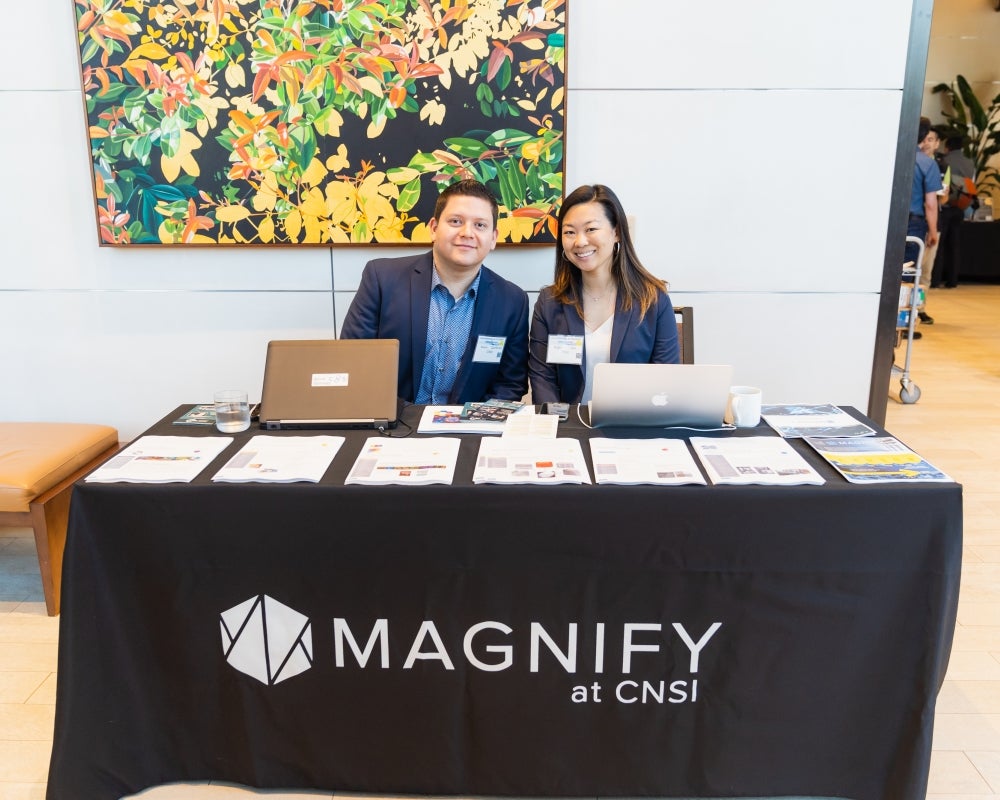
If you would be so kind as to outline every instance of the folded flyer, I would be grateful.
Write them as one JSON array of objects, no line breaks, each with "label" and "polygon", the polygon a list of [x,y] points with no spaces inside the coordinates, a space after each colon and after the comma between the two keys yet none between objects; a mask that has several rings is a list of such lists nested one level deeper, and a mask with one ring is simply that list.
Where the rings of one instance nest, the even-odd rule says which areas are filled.
[{"label": "folded flyer", "polygon": [[[503,433],[507,416],[500,419],[479,419],[463,417],[464,406],[429,406],[425,406],[416,432],[424,434],[442,434],[451,435],[464,433],[479,434],[494,434],[499,435]],[[514,413],[526,413],[522,410]]]},{"label": "folded flyer", "polygon": [[681,439],[626,439],[592,438],[590,444],[596,482],[600,484],[614,484],[627,485],[644,484],[663,485],[706,484],[685,441]]},{"label": "folded flyer", "polygon": [[275,483],[308,482],[319,483],[345,440],[343,436],[318,435],[304,436],[283,436],[255,435],[213,477],[213,482],[264,482]]},{"label": "folded flyer", "polygon": [[216,422],[215,408],[214,404],[200,404],[192,407],[181,416],[174,420],[172,424],[176,425],[191,426],[214,426]]},{"label": "folded flyer", "polygon": [[777,485],[822,484],[826,482],[785,439],[773,436],[751,436],[726,438],[693,437],[690,443],[713,484],[745,485],[750,484]]},{"label": "folded flyer", "polygon": [[506,401],[492,399],[482,402],[474,402],[466,403],[461,414],[462,420],[477,420],[504,421],[512,414],[522,409],[526,405],[518,401]]},{"label": "folded flyer", "polygon": [[86,482],[105,483],[125,482],[134,483],[151,483],[190,482],[233,441],[233,437],[211,436],[150,436],[141,437],[106,462],[87,478]]},{"label": "folded flyer", "polygon": [[501,437],[482,439],[473,478],[475,484],[491,483],[498,484],[536,484],[543,485],[569,483],[574,484],[590,484],[590,477],[579,441],[574,438]]},{"label": "folded flyer", "polygon": [[893,437],[892,436],[868,438],[806,438],[806,442],[812,447],[847,480],[853,483],[864,484],[888,482],[952,482],[951,478]]},{"label": "folded flyer", "polygon": [[873,428],[857,420],[838,406],[831,404],[784,404],[780,405],[764,405],[761,410],[761,415],[768,425],[784,438],[819,437],[841,437],[874,436],[876,432]]},{"label": "folded flyer", "polygon": [[460,445],[460,439],[442,437],[433,439],[369,437],[359,454],[345,482],[346,485],[407,485],[452,484]]}]

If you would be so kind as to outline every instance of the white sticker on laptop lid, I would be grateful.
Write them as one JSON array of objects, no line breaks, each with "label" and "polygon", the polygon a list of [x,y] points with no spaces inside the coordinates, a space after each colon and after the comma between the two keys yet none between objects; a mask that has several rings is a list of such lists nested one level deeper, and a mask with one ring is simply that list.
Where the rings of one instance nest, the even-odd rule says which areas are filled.
[{"label": "white sticker on laptop lid", "polygon": [[313,373],[311,387],[336,387],[349,385],[349,373]]}]

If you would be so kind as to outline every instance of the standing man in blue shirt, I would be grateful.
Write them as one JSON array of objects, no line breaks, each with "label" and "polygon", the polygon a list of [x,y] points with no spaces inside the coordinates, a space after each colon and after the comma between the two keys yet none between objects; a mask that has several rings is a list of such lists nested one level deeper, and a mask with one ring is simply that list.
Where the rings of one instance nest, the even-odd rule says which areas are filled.
[{"label": "standing man in blue shirt", "polygon": [[[918,138],[916,154],[916,163],[913,178],[907,235],[923,239],[929,247],[937,243],[938,235],[937,221],[938,215],[938,193],[943,187],[940,170],[935,160],[923,152],[920,147],[931,131],[930,119],[921,116],[918,131]],[[918,254],[917,244],[907,242],[903,261],[916,261]]]},{"label": "standing man in blue shirt", "polygon": [[[907,232],[907,236],[923,239],[928,248],[933,247],[938,241],[938,193],[943,187],[940,170],[935,159],[924,153],[920,146],[931,132],[931,124],[929,118],[921,117],[919,122],[915,170],[914,168]],[[904,253],[904,262],[917,262],[919,255],[919,247],[914,243],[906,242]],[[919,338],[920,334],[915,332],[914,337]],[[922,284],[927,283],[922,276]],[[926,312],[920,312],[926,317]]]},{"label": "standing man in blue shirt", "polygon": [[498,203],[488,189],[476,180],[463,180],[448,187],[439,195],[430,225],[433,250],[420,256],[374,260],[366,264],[358,290],[346,316],[340,338],[392,338],[400,340],[399,385],[400,399],[420,404],[461,404],[489,399],[520,400],[527,390],[528,299],[525,291],[482,265],[497,240]]}]

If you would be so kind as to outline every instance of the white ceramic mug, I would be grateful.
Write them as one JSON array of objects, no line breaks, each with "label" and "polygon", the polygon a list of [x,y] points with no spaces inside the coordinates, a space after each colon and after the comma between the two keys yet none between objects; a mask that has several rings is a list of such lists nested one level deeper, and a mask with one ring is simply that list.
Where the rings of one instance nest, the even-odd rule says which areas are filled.
[{"label": "white ceramic mug", "polygon": [[750,428],[755,427],[760,423],[761,417],[762,396],[761,389],[749,386],[731,386],[729,400],[730,414],[733,424],[738,428]]}]

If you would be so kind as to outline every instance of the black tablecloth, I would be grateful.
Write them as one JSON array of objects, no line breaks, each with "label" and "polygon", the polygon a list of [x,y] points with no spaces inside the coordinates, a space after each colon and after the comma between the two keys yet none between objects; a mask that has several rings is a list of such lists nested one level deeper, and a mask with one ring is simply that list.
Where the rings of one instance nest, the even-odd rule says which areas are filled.
[{"label": "black tablecloth", "polygon": [[[454,486],[346,487],[342,484],[368,433],[352,432],[320,484],[212,485],[211,476],[255,431],[246,432],[190,485],[79,484],[74,492],[64,569],[55,737],[48,788],[49,800],[108,800],[163,782],[216,779],[257,786],[391,793],[557,796],[676,796],[819,795],[872,800],[924,797],[936,697],[946,668],[954,628],[961,558],[961,488],[955,484],[858,486],[847,484],[800,442],[800,451],[829,481],[821,487],[475,486],[470,483],[479,438],[463,440]],[[562,433],[586,439],[591,432],[567,422]],[[162,422],[151,433],[180,433]]]}]

